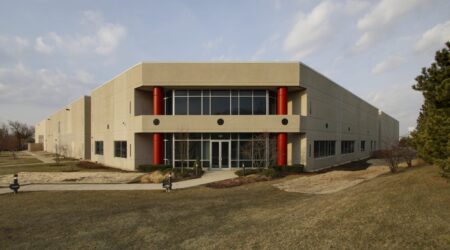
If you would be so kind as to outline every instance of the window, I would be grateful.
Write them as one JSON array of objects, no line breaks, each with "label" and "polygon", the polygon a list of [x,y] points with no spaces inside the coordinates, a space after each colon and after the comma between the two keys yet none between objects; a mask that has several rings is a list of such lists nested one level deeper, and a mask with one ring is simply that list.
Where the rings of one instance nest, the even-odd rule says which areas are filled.
[{"label": "window", "polygon": [[103,151],[104,153],[103,148],[103,141],[95,141],[95,154],[98,155],[102,155],[104,154]]},{"label": "window", "polygon": [[341,141],[341,154],[346,154],[355,152],[354,151],[354,141]]},{"label": "window", "polygon": [[336,141],[314,141],[314,158],[318,158],[323,157],[335,155],[335,149]]},{"label": "window", "polygon": [[211,115],[229,115],[230,113],[230,98],[228,97],[220,97],[212,96],[211,99]]},{"label": "window", "polygon": [[365,150],[365,141],[361,141],[360,144],[361,142],[360,147],[361,152],[364,152]]},{"label": "window", "polygon": [[127,142],[125,141],[115,141],[114,144],[114,156],[117,157],[123,158],[127,158]]},{"label": "window", "polygon": [[165,114],[186,115],[261,115],[276,114],[276,96],[273,91],[265,90],[253,90],[243,89],[241,90],[172,90],[166,92],[165,103]]}]

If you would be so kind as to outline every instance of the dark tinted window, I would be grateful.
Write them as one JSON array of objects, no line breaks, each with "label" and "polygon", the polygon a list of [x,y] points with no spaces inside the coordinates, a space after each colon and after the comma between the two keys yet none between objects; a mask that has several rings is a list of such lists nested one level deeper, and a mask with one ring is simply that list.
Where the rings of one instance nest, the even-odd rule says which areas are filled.
[{"label": "dark tinted window", "polygon": [[230,98],[228,97],[211,97],[211,115],[229,115],[230,113]]},{"label": "dark tinted window", "polygon": [[253,114],[258,115],[265,115],[266,113],[266,98],[264,97],[254,97],[253,108]]},{"label": "dark tinted window", "polygon": [[189,100],[189,115],[200,115],[201,113],[201,97],[190,97]]},{"label": "dark tinted window", "polygon": [[175,97],[175,115],[187,115],[187,97]]}]

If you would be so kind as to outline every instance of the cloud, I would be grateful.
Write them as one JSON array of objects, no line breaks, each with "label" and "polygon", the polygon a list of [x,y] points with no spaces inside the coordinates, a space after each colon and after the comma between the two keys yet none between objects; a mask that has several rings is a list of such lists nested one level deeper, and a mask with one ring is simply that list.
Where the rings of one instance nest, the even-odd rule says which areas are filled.
[{"label": "cloud", "polygon": [[268,52],[273,50],[276,45],[277,47],[280,36],[278,33],[275,33],[270,36],[270,37],[263,41],[259,48],[256,50],[252,57],[252,60],[256,60],[260,59],[260,57],[264,55]]},{"label": "cloud", "polygon": [[36,39],[34,48],[37,52],[49,54],[56,50],[63,54],[67,53],[73,55],[93,53],[100,55],[109,55],[115,51],[125,37],[127,32],[125,27],[120,24],[117,24],[105,22],[101,13],[92,11],[84,11],[83,16],[82,23],[95,28],[94,31],[89,34],[82,34],[64,35],[54,32],[50,32],[44,36],[40,36]]},{"label": "cloud", "polygon": [[223,41],[223,37],[221,36],[214,39],[208,41],[202,44],[202,47],[207,50],[210,50],[218,48],[222,43]]},{"label": "cloud", "polygon": [[120,42],[126,35],[126,31],[124,27],[120,25],[114,24],[105,24],[97,31],[97,35],[95,39],[96,43],[95,48],[95,52],[102,55],[107,55],[113,52],[118,46]]},{"label": "cloud", "polygon": [[16,57],[18,55],[22,53],[30,48],[30,42],[25,38],[17,36],[0,35],[0,55],[12,57]]},{"label": "cloud", "polygon": [[415,127],[417,118],[419,114],[420,108],[423,102],[423,97],[419,92],[412,90],[410,82],[405,84],[394,84],[369,94],[367,100],[372,104],[400,121],[400,135],[404,135],[408,132],[408,128]]},{"label": "cloud", "polygon": [[41,37],[36,38],[35,42],[35,46],[34,47],[36,51],[47,54],[51,54],[53,51],[53,47],[52,47],[44,42],[44,38],[40,36]]},{"label": "cloud", "polygon": [[450,41],[450,20],[446,22],[438,24],[432,28],[423,33],[419,40],[415,43],[415,51],[420,52],[432,52],[444,46],[445,42]]},{"label": "cloud", "polygon": [[298,58],[305,57],[326,44],[329,44],[331,39],[342,30],[346,28],[346,25],[343,25],[350,15],[354,15],[363,10],[369,5],[363,1],[349,1],[338,3],[340,2],[323,1],[315,7],[313,9],[309,14],[299,13],[296,22],[284,42],[283,49],[287,52]]},{"label": "cloud", "polygon": [[406,59],[400,56],[392,56],[390,57],[384,61],[380,62],[373,67],[371,71],[372,76],[373,75],[377,75],[385,72],[386,71],[394,69],[405,63]]},{"label": "cloud", "polygon": [[316,6],[309,15],[301,14],[299,18],[287,37],[284,43],[284,50],[293,53],[295,57],[305,57],[319,48],[322,43],[321,41],[328,40],[333,34],[331,26],[331,22],[330,18],[333,13],[337,9],[337,5],[331,2],[325,1]]},{"label": "cloud", "polygon": [[368,13],[357,22],[357,28],[363,33],[357,41],[355,47],[356,50],[363,50],[369,47],[375,43],[379,38],[389,30],[392,25],[396,23],[399,19],[408,13],[417,8],[422,4],[426,2],[425,0],[410,0],[406,1],[402,0],[382,0]]},{"label": "cloud", "polygon": [[93,87],[93,79],[89,77],[86,73],[81,72],[70,74],[65,73],[59,70],[52,70],[44,68],[35,70],[28,68],[20,63],[11,67],[0,68],[0,104],[5,105],[23,104],[44,106],[49,105],[62,105],[68,101],[80,96]]}]

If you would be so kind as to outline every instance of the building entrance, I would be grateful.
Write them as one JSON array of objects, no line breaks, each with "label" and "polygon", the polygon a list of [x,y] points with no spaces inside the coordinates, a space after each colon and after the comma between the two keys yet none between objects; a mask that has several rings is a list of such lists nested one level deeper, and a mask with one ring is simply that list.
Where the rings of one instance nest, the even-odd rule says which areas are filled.
[{"label": "building entrance", "polygon": [[210,152],[211,166],[212,169],[216,169],[229,168],[230,166],[230,158],[231,160],[230,154],[231,150],[230,147],[231,145],[230,140],[211,140]]}]

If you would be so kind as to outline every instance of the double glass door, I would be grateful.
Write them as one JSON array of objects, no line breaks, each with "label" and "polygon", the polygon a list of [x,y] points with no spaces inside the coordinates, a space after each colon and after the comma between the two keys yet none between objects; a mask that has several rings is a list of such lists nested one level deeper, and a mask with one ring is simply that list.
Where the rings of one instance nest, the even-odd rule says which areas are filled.
[{"label": "double glass door", "polygon": [[230,148],[231,144],[229,140],[211,140],[211,168],[216,169],[225,168],[229,168],[230,164],[230,155],[231,151]]}]

